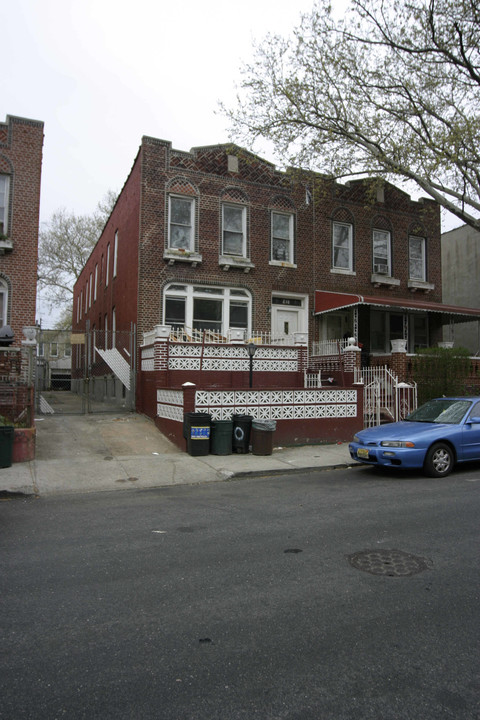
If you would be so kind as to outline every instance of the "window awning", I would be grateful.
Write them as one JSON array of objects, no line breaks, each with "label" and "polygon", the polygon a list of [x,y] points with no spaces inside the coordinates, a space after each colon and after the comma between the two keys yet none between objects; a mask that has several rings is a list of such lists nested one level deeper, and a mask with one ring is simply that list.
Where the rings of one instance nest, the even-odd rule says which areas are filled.
[{"label": "window awning", "polygon": [[370,305],[390,309],[431,312],[435,312],[450,316],[455,316],[456,322],[476,319],[480,320],[480,308],[470,308],[427,301],[399,298],[372,296],[316,290],[315,295],[315,314],[318,315],[359,305]]}]

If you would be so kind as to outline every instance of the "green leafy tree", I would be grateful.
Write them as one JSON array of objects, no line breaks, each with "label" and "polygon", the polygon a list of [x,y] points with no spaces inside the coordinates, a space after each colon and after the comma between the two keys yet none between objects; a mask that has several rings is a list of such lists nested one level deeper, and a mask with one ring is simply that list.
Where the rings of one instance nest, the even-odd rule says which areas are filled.
[{"label": "green leafy tree", "polygon": [[477,0],[351,0],[342,18],[336,17],[328,0],[318,0],[310,14],[305,14],[291,38],[268,36],[256,46],[253,63],[245,65],[236,107],[225,111],[232,121],[232,138],[254,149],[257,138],[270,141],[281,158],[294,166],[314,169],[337,178],[373,174],[387,179],[412,181],[444,208],[475,229],[480,229],[480,8]]},{"label": "green leafy tree", "polygon": [[77,215],[64,209],[60,209],[53,213],[49,220],[41,225],[39,237],[38,284],[39,291],[48,303],[50,308],[60,312],[60,318],[55,324],[61,323],[61,327],[68,327],[71,321],[73,286],[98,239],[109,217],[117,198],[117,194],[109,190],[91,215]]}]

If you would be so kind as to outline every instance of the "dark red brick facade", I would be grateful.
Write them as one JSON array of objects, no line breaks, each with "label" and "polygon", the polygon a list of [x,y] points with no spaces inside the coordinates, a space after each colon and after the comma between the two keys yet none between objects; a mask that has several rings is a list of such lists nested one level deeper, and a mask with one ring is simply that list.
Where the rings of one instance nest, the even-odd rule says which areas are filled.
[{"label": "dark red brick facade", "polygon": [[[252,294],[252,328],[258,332],[271,330],[272,293],[303,293],[308,299],[308,329],[310,341],[317,339],[318,323],[312,319],[314,289],[397,297],[412,297],[408,282],[408,236],[414,234],[426,238],[426,259],[429,300],[441,302],[440,214],[438,206],[430,200],[415,202],[404,192],[388,184],[376,188],[369,180],[342,185],[308,174],[277,172],[271,164],[236,147],[224,145],[195,149],[190,152],[175,151],[168,142],[144,137],[132,170],[103,233],[75,287],[74,330],[81,330],[89,323],[91,327],[111,327],[111,312],[115,308],[116,328],[126,330],[136,322],[139,339],[155,325],[164,322],[162,296],[165,286],[170,282],[244,288]],[[168,194],[195,198],[195,258],[168,258]],[[248,266],[221,264],[222,205],[227,201],[246,208]],[[276,210],[294,214],[295,238],[294,257],[287,263],[270,263],[271,213]],[[372,281],[372,228],[389,229],[392,243],[392,274],[399,282],[394,286],[375,285]],[[353,272],[345,274],[332,273],[332,224],[335,220],[353,225]],[[89,301],[90,274],[95,279],[95,267],[99,267],[96,300]],[[112,279],[114,236],[118,235],[118,275]],[[108,287],[105,282],[107,255],[110,263]]]},{"label": "dark red brick facade", "polygon": [[8,181],[8,196],[5,203],[5,225],[0,235],[0,279],[8,294],[6,321],[12,327],[15,337],[15,344],[19,344],[24,339],[22,327],[35,325],[39,213],[43,142],[43,122],[7,115],[6,123],[0,123],[0,175]]}]

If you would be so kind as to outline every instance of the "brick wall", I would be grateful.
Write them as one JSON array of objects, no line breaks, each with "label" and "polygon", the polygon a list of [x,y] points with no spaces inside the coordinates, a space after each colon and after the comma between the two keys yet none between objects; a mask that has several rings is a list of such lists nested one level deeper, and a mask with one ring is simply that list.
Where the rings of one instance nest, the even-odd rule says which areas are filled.
[{"label": "brick wall", "polygon": [[[294,293],[307,295],[309,304],[309,344],[318,339],[318,323],[311,320],[315,289],[393,297],[412,297],[408,284],[408,238],[411,233],[427,237],[428,282],[432,285],[428,300],[441,301],[440,213],[436,204],[428,200],[416,202],[400,190],[386,183],[379,189],[368,180],[341,185],[311,174],[278,172],[272,164],[237,147],[225,145],[195,148],[189,152],[174,151],[170,142],[144,137],[132,170],[103,233],[75,287],[74,330],[81,331],[88,320],[90,326],[103,327],[107,314],[111,326],[111,311],[115,306],[117,329],[130,329],[130,322],[136,322],[138,343],[155,325],[164,323],[162,302],[164,288],[168,283],[238,288],[250,291],[252,299],[252,328],[258,332],[272,331],[272,293]],[[196,199],[194,263],[188,255],[171,258],[167,254],[168,196],[172,192]],[[222,202],[237,202],[246,208],[248,265],[221,263]],[[274,263],[270,262],[271,212],[275,209],[293,213],[295,218],[295,255],[293,263]],[[388,288],[372,284],[372,231],[375,227],[391,231],[393,275],[400,283]],[[331,273],[332,223],[334,219],[353,223],[355,267],[352,274]],[[115,231],[120,237],[118,277],[105,286],[105,265],[109,243],[111,267]],[[99,268],[98,298],[85,312],[85,298],[89,296],[90,275],[95,276],[95,265]],[[79,296],[83,302],[78,323],[76,317]]]},{"label": "brick wall", "polygon": [[12,249],[0,249],[0,277],[7,283],[9,294],[7,323],[11,325],[18,344],[23,338],[22,327],[35,324],[40,190],[43,143],[43,122],[18,117],[7,116],[6,123],[0,123],[0,173],[8,175],[10,179],[10,202],[8,216],[8,240],[11,241]]}]

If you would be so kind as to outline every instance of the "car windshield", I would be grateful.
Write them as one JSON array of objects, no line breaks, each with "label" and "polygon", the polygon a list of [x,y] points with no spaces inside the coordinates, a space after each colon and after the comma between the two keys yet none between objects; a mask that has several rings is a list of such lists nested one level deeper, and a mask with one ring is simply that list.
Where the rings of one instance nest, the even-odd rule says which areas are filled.
[{"label": "car windshield", "polygon": [[421,406],[405,419],[410,422],[424,422],[439,423],[458,424],[463,418],[468,409],[471,405],[471,402],[467,400],[461,400],[441,398],[430,401]]}]

